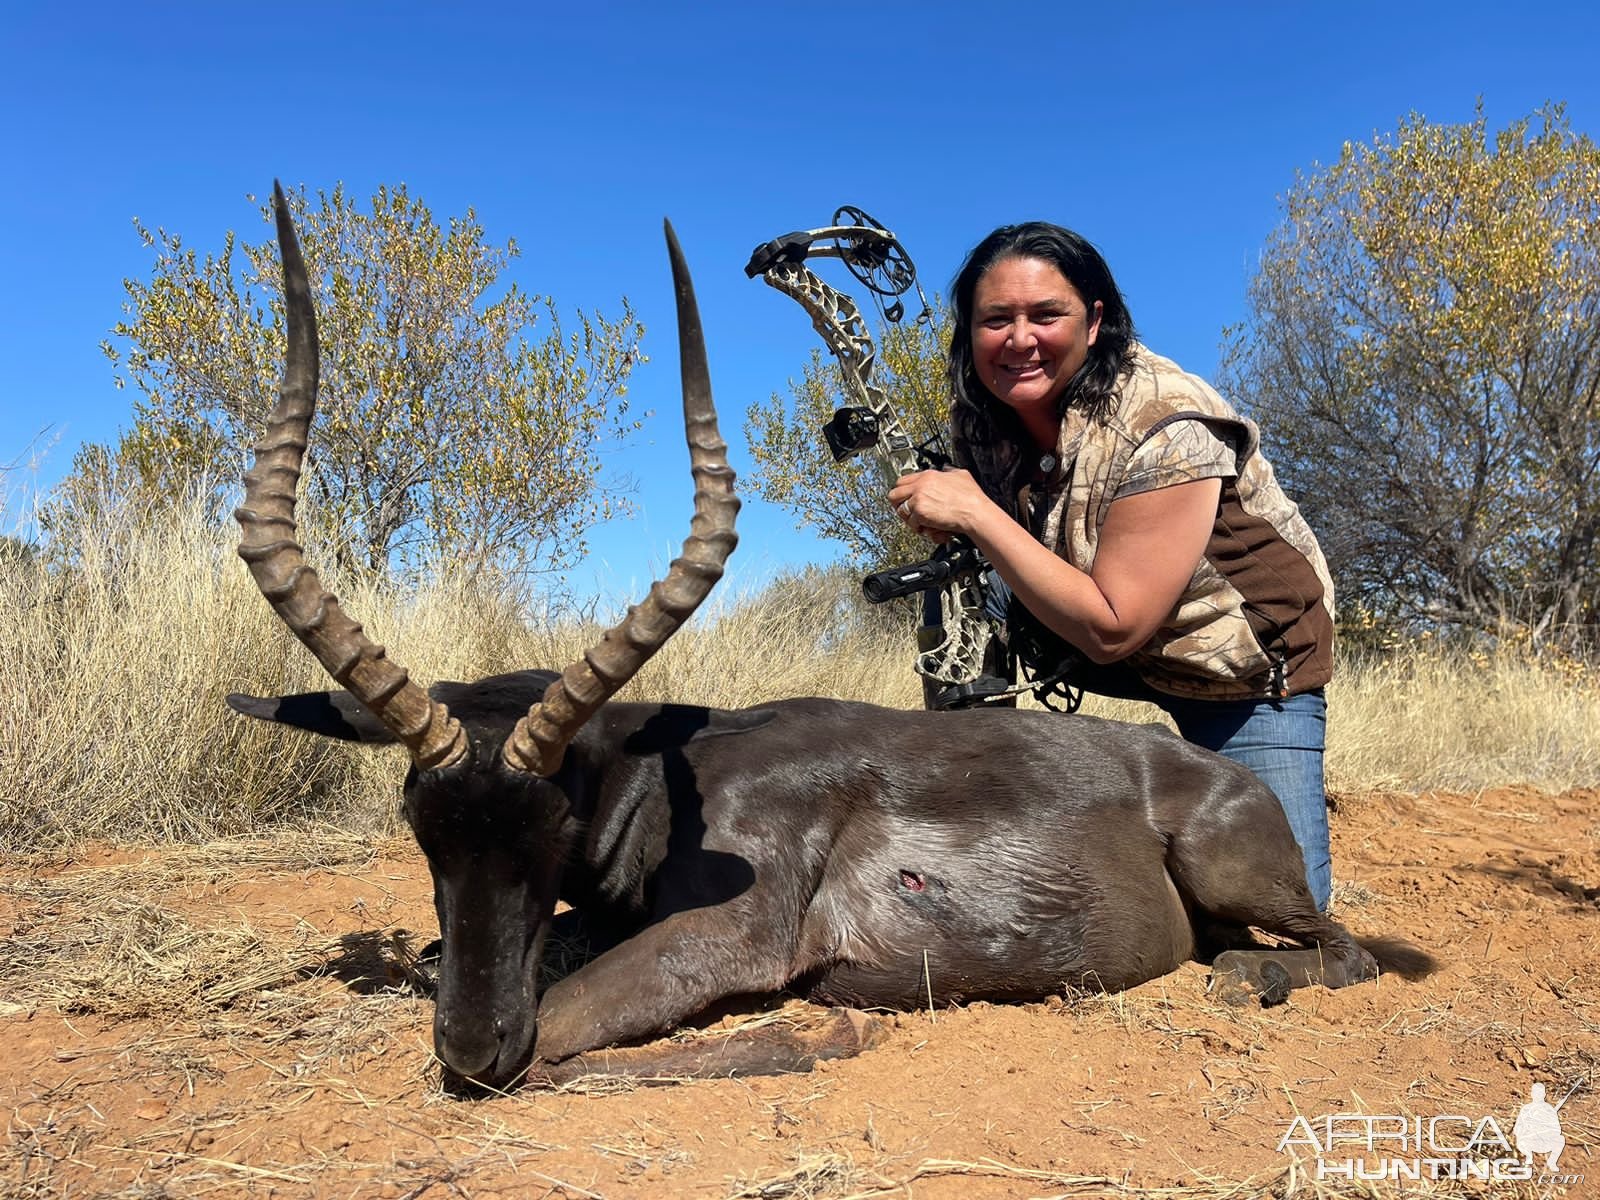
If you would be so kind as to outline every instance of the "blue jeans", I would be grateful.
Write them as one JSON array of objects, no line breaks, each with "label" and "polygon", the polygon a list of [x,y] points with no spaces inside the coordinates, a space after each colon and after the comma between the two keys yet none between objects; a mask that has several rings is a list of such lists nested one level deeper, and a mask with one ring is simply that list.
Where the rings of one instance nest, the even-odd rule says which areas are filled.
[{"label": "blue jeans", "polygon": [[1279,701],[1216,701],[1183,699],[1163,695],[1155,701],[1173,718],[1185,740],[1221,754],[1251,769],[1277,796],[1304,857],[1307,880],[1318,907],[1326,910],[1331,892],[1331,860],[1323,765],[1327,705],[1321,688]]}]

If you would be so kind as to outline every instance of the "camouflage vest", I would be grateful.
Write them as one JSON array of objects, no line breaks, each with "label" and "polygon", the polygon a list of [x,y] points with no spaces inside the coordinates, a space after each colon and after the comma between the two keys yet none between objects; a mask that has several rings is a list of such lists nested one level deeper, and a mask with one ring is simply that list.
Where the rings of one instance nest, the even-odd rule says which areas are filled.
[{"label": "camouflage vest", "polygon": [[[1124,374],[1114,409],[1104,421],[1091,421],[1071,410],[1062,426],[1056,469],[1030,527],[1044,544],[1083,572],[1093,571],[1101,526],[1137,447],[1173,421],[1200,418],[1237,451],[1237,477],[1224,480],[1217,517],[1205,552],[1177,606],[1147,644],[1124,660],[1147,685],[1170,695],[1212,699],[1277,698],[1322,687],[1332,675],[1333,586],[1318,544],[1295,504],[1282,491],[1260,451],[1257,426],[1237,413],[1206,381],[1185,372],[1175,363],[1137,346],[1132,367]],[[1172,465],[1170,484],[1187,481],[1181,464]]]}]

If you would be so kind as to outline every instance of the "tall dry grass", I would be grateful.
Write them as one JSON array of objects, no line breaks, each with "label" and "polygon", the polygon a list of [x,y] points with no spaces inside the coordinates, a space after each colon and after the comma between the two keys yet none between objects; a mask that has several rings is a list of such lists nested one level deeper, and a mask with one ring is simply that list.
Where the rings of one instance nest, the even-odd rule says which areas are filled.
[{"label": "tall dry grass", "polygon": [[1328,777],[1333,789],[1354,790],[1373,788],[1473,790],[1510,783],[1526,783],[1551,791],[1600,784],[1600,673],[1593,662],[1506,641],[1492,649],[1444,644],[1421,638],[1389,651],[1346,658],[1329,690]]},{"label": "tall dry grass", "polygon": [[[1381,654],[1341,655],[1328,694],[1328,789],[1338,792],[1373,790],[1476,790],[1525,783],[1549,792],[1600,785],[1600,674],[1592,664],[1510,648],[1470,650],[1426,641],[1408,643]],[[1087,696],[1082,712],[1134,722],[1170,722],[1155,705]]]},{"label": "tall dry grass", "polygon": [[[404,760],[397,751],[327,743],[235,716],[223,701],[228,691],[275,693],[326,687],[320,668],[269,612],[234,553],[232,532],[211,529],[198,506],[148,520],[112,507],[83,538],[70,571],[22,561],[0,562],[0,849],[31,850],[89,839],[198,841],[301,820],[330,820],[373,833],[392,830]],[[1523,781],[1554,789],[1600,782],[1600,688],[1592,669],[1519,651],[1475,658],[1418,644],[1390,656],[1347,662],[1330,693],[1329,776],[1333,787],[1468,788]],[[622,696],[738,707],[788,695],[827,695],[903,707],[920,705],[920,684],[910,671],[910,635],[889,623],[852,618],[834,577],[815,573],[745,595],[721,595],[649,663]],[[595,639],[599,628],[574,622],[525,621],[509,598],[440,570],[418,588],[324,577],[350,610],[422,680],[463,679],[525,666],[561,667]],[[1160,719],[1154,708],[1089,699],[1084,710],[1131,720]]]},{"label": "tall dry grass", "polygon": [[[340,745],[238,717],[224,703],[228,691],[274,694],[330,687],[320,667],[269,611],[235,553],[233,532],[209,527],[203,506],[176,507],[156,520],[113,505],[95,514],[68,569],[18,561],[0,564],[0,849],[35,849],[87,839],[189,841],[241,833],[284,821],[331,819],[376,832],[392,829],[405,756],[392,749]],[[900,647],[884,634],[813,629],[806,595],[774,591],[720,602],[676,637],[625,690],[624,697],[736,706],[787,694],[852,696],[888,704],[911,704],[918,688],[898,663]],[[323,578],[350,612],[420,680],[465,679],[522,667],[563,668],[599,636],[596,624],[523,620],[510,598],[443,569],[418,586],[345,579],[322,567]]]},{"label": "tall dry grass", "polygon": [[[1550,792],[1600,784],[1600,674],[1593,664],[1524,646],[1468,649],[1421,639],[1381,653],[1339,654],[1335,678],[1328,688],[1327,780],[1330,791],[1392,790],[1475,790],[1507,784],[1528,784]],[[1172,724],[1155,706],[1088,696],[1081,711],[1114,719]]]}]

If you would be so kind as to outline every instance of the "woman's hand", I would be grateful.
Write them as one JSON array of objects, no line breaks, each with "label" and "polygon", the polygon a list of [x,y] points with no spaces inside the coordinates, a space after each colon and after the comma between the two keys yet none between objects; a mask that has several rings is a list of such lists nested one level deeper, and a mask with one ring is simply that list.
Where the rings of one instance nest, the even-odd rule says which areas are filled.
[{"label": "woman's hand", "polygon": [[900,477],[889,491],[888,500],[899,518],[914,531],[942,544],[957,534],[972,537],[979,524],[1000,512],[967,470],[953,469],[919,472]]}]

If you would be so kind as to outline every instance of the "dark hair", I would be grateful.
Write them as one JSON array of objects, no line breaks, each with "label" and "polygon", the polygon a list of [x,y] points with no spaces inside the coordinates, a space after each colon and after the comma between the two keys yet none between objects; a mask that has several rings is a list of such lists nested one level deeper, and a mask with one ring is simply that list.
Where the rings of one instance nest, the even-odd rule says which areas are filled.
[{"label": "dark hair", "polygon": [[1061,393],[1057,417],[1061,420],[1072,407],[1096,419],[1109,413],[1121,374],[1132,364],[1135,340],[1134,323],[1107,264],[1093,245],[1073,231],[1044,221],[998,227],[972,249],[952,283],[952,331],[948,362],[953,448],[958,464],[969,469],[994,500],[1010,507],[1027,435],[1015,412],[994,397],[977,376],[973,360],[971,323],[976,286],[985,273],[1002,259],[1031,258],[1050,262],[1072,284],[1092,313],[1096,300],[1102,305],[1099,332],[1086,360]]}]

